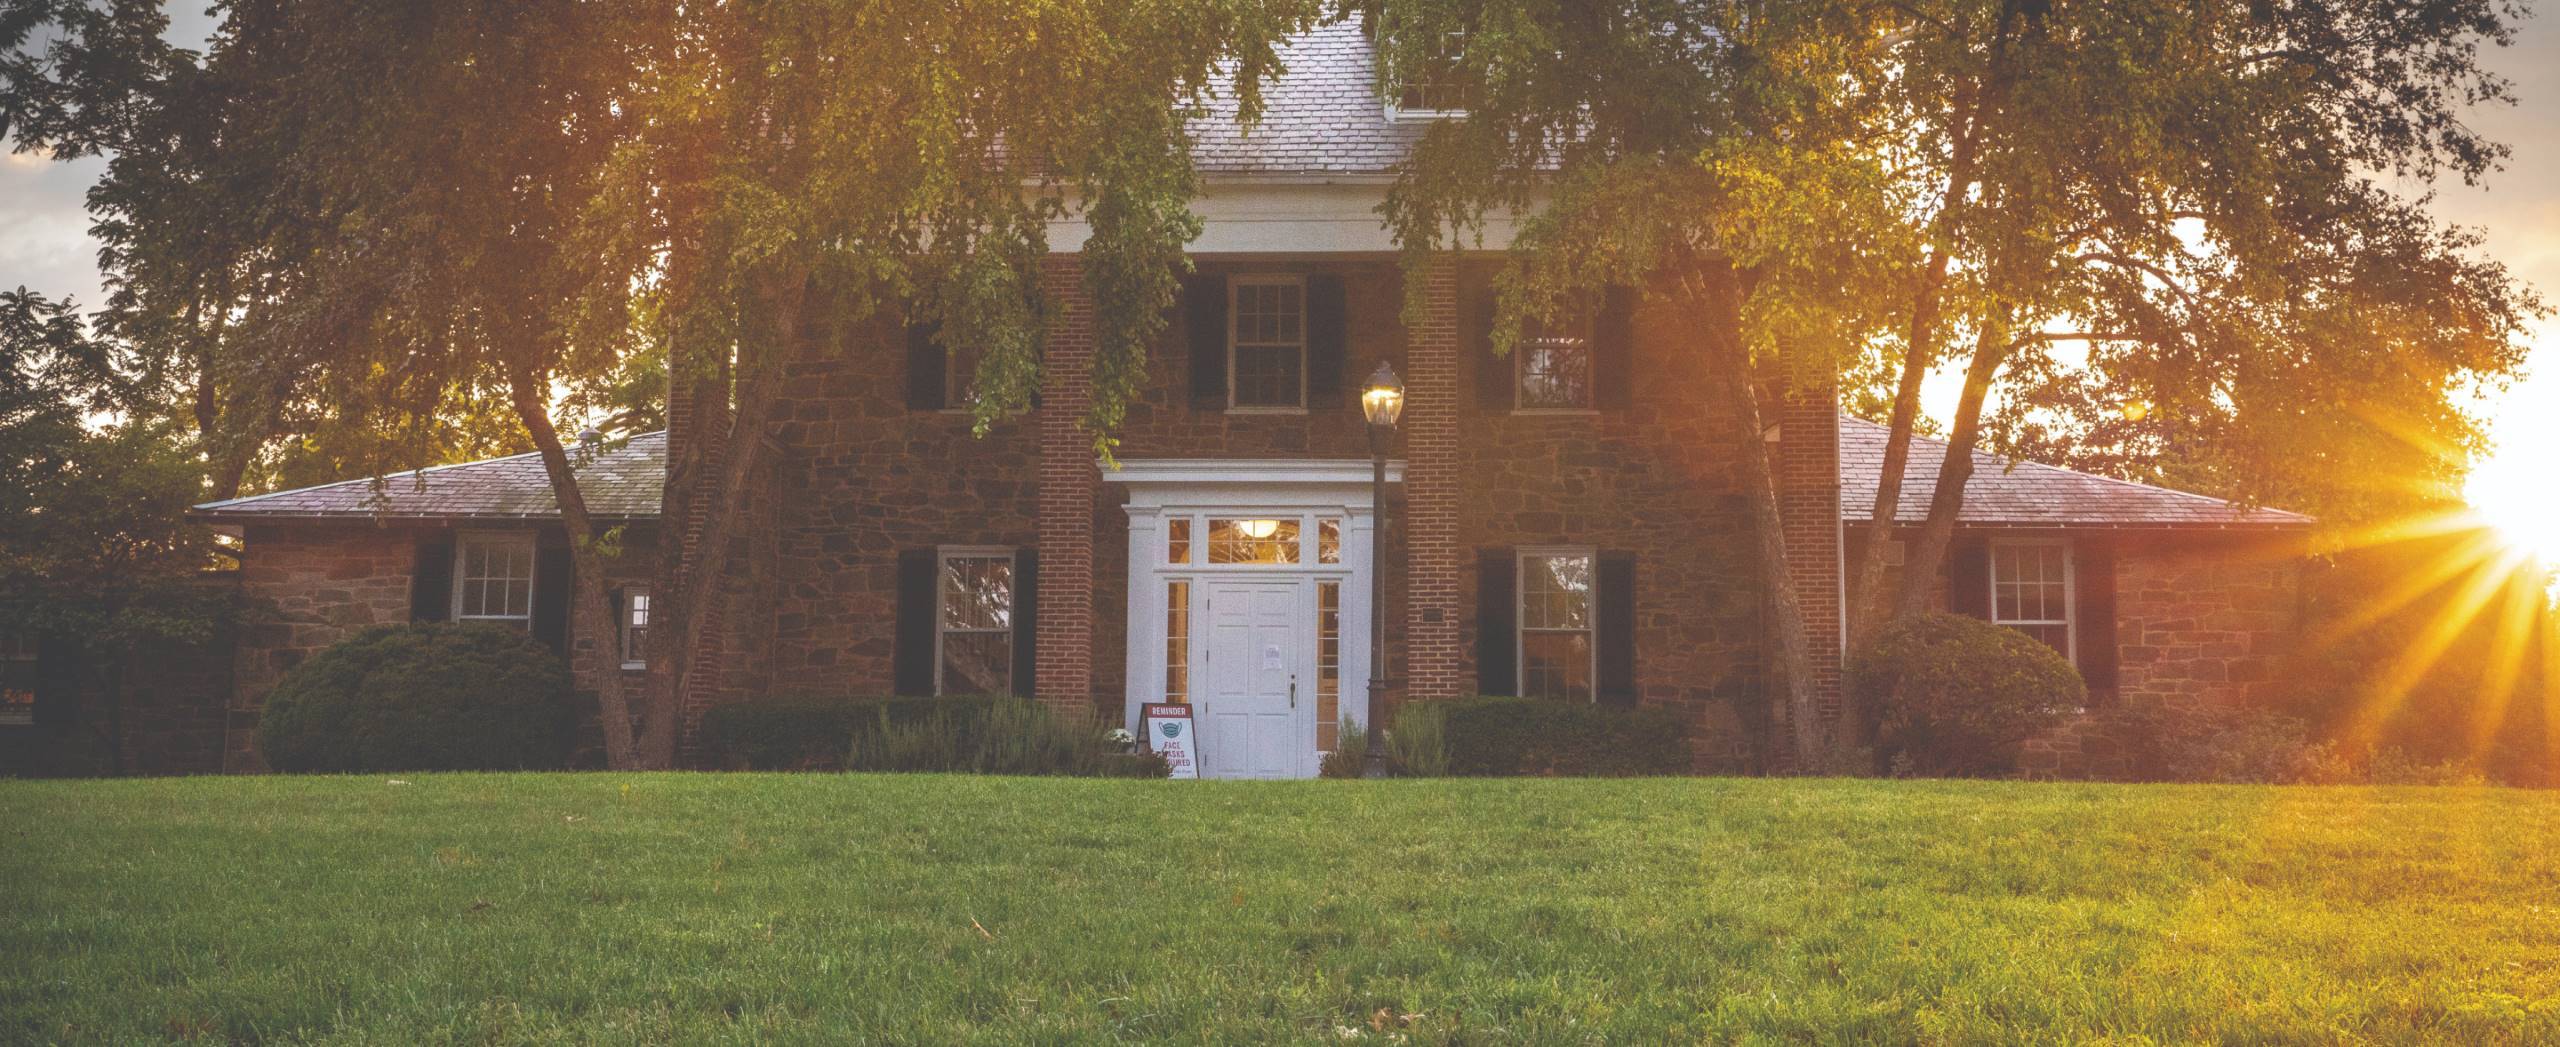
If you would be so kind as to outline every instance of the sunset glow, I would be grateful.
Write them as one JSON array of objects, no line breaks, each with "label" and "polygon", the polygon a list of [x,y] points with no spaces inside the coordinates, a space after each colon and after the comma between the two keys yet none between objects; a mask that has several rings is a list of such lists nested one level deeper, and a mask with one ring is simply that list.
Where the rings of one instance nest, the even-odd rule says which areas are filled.
[{"label": "sunset glow", "polygon": [[2560,368],[2548,363],[2529,380],[2520,384],[2502,398],[2493,420],[2494,452],[2474,467],[2465,485],[2465,497],[2485,521],[2521,552],[2531,555],[2547,566],[2560,564]]}]

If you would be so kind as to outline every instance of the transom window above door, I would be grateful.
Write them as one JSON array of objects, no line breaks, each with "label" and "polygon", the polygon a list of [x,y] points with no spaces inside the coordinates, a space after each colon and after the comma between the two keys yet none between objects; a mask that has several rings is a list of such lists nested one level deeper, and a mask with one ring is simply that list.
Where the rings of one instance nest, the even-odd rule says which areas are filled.
[{"label": "transom window above door", "polygon": [[[1203,566],[1232,567],[1317,565],[1328,567],[1342,565],[1343,517],[1336,515],[1241,515],[1169,516],[1165,523],[1164,564],[1172,566]],[[1202,534],[1204,540],[1194,541],[1193,534]]]},{"label": "transom window above door", "polygon": [[1230,279],[1230,407],[1238,409],[1300,409],[1305,406],[1306,352],[1306,299],[1304,278],[1292,275],[1238,276]]}]

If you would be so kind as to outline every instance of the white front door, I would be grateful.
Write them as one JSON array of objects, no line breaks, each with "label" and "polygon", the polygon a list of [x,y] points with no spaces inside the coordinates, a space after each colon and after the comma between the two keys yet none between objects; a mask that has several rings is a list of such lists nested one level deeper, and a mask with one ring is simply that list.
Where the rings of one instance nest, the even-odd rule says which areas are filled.
[{"label": "white front door", "polygon": [[1312,774],[1315,697],[1312,676],[1312,627],[1302,607],[1304,581],[1217,579],[1202,583],[1201,631],[1192,678],[1202,682],[1193,700],[1203,735],[1199,759],[1206,775],[1224,778],[1286,778]]}]

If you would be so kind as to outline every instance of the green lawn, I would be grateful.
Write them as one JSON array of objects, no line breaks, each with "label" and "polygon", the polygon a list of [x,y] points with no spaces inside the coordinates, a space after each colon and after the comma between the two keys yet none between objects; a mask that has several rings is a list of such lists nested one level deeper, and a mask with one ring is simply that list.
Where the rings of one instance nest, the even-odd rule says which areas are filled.
[{"label": "green lawn", "polygon": [[2159,1040],[2550,1042],[2560,1038],[2560,796],[2491,790],[2096,786],[1759,780],[1214,783],[828,776],[590,774],[0,783],[0,1042],[169,1038],[306,1041],[1331,1041],[1367,1036],[1381,1011],[1406,1042]]}]

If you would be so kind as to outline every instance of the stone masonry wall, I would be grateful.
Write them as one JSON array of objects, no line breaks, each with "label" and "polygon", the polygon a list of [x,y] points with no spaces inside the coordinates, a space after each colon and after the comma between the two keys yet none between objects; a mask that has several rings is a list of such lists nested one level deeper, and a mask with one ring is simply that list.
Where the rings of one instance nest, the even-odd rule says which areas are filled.
[{"label": "stone masonry wall", "polygon": [[237,773],[265,770],[254,743],[255,727],[265,694],[290,670],[316,653],[367,628],[410,620],[410,587],[417,532],[360,525],[317,525],[285,528],[252,528],[247,535],[247,552],[240,572],[241,606],[223,770]]}]

